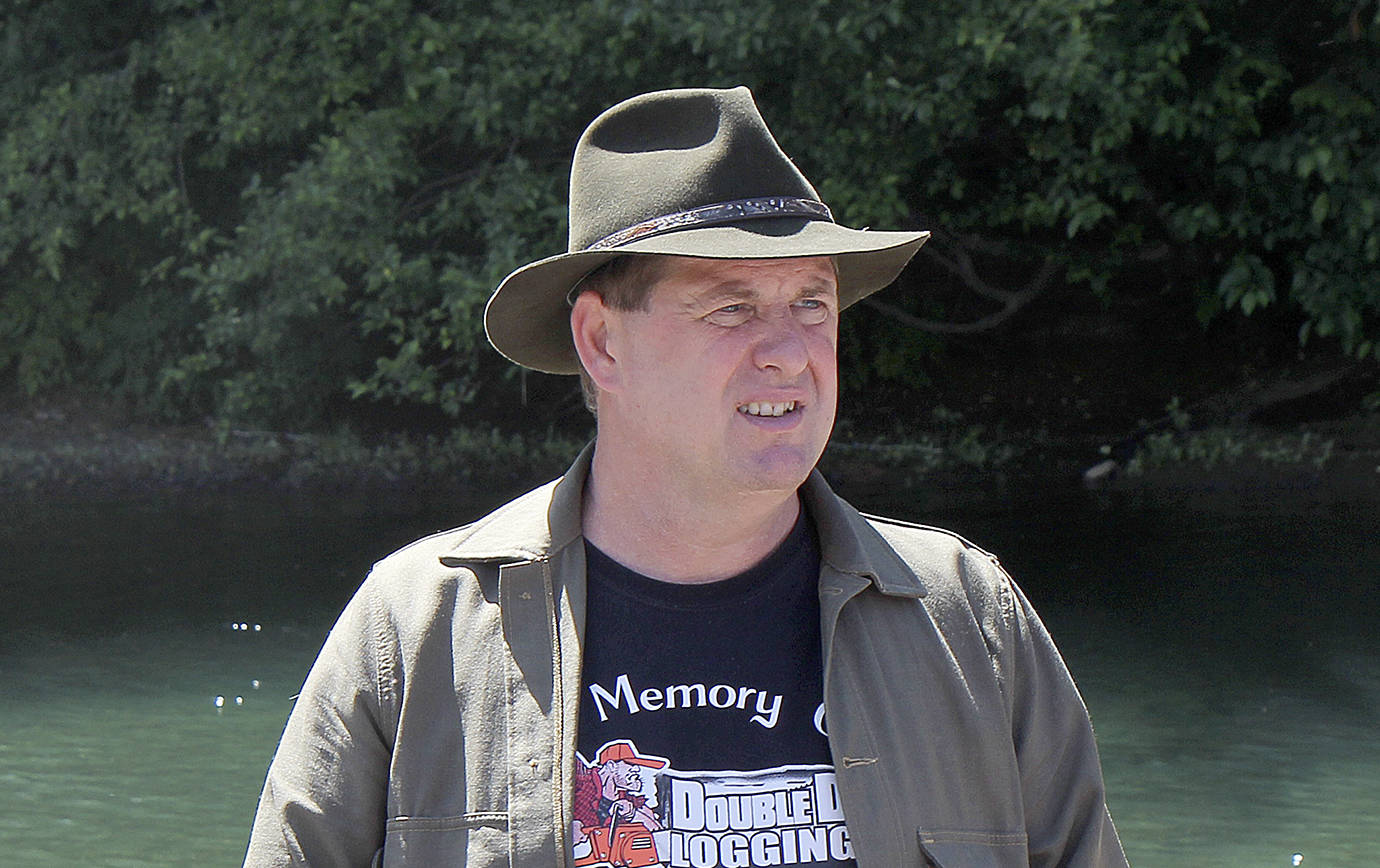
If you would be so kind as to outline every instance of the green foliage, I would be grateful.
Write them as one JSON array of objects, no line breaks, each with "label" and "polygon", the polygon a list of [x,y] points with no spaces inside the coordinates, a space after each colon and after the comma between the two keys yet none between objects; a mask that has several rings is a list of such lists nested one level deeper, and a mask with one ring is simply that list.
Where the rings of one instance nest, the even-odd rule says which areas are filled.
[{"label": "green foliage", "polygon": [[1146,435],[1125,467],[1128,474],[1138,476],[1155,469],[1189,464],[1209,468],[1249,461],[1282,467],[1324,467],[1333,457],[1335,441],[1309,432],[1274,434],[1256,430],[1215,427],[1195,428],[1189,415],[1180,405],[1176,396],[1165,409],[1172,427]]},{"label": "green foliage", "polygon": [[[0,374],[31,392],[72,381],[122,391],[175,413],[282,426],[319,426],[352,401],[432,407],[451,415],[497,413],[519,396],[511,371],[483,342],[481,319],[486,294],[512,266],[564,249],[564,183],[572,143],[587,120],[617,99],[662,86],[750,84],[773,128],[843,221],[855,225],[940,227],[936,254],[968,253],[985,279],[1004,286],[1052,261],[1062,279],[1108,299],[1173,290],[1205,319],[1280,310],[1301,341],[1329,340],[1354,357],[1380,356],[1380,113],[1380,7],[1375,2],[1241,3],[1224,0],[938,0],[925,4],[807,0],[579,0],[566,4],[514,0],[500,15],[486,3],[391,0],[139,0],[24,0],[7,5],[0,49]],[[914,380],[936,340],[875,318],[855,323],[854,379]],[[959,280],[923,260],[927,293],[908,293],[896,303],[922,318],[969,317],[974,309]]]},{"label": "green foliage", "polygon": [[106,432],[95,438],[54,438],[31,444],[20,441],[0,445],[0,492],[52,494],[63,490],[91,490],[93,486],[107,490],[223,486],[273,482],[307,490],[405,487],[410,497],[453,492],[456,485],[511,487],[535,478],[548,478],[564,471],[584,443],[550,433],[508,434],[494,429],[454,426],[444,437],[399,435],[368,445],[348,429],[314,436],[225,430],[219,441],[199,436],[176,437]]},{"label": "green foliage", "polygon": [[962,413],[940,406],[932,409],[928,422],[922,430],[898,426],[887,434],[861,439],[857,437],[851,420],[840,419],[824,460],[826,466],[837,460],[861,459],[870,467],[883,469],[896,481],[908,485],[917,485],[934,472],[963,468],[994,470],[1004,467],[1022,454],[1022,448],[1002,432],[988,431],[983,425],[967,424]]}]

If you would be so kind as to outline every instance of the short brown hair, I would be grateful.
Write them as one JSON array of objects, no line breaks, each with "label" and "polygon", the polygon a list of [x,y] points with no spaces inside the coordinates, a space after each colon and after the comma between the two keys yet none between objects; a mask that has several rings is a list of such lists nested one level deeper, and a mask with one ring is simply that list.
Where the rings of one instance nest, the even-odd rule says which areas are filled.
[{"label": "short brown hair", "polygon": [[[572,299],[587,292],[595,292],[609,308],[624,311],[646,311],[651,290],[662,276],[666,265],[666,256],[650,254],[625,254],[610,260],[587,274],[572,291]],[[581,362],[579,377],[586,407],[597,416],[597,390]]]}]

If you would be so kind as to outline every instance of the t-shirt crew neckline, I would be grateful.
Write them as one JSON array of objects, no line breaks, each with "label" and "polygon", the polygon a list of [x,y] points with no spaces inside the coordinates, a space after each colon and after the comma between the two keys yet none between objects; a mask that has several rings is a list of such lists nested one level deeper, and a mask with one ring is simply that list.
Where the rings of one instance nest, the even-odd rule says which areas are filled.
[{"label": "t-shirt crew neckline", "polygon": [[645,605],[669,610],[700,609],[742,605],[771,590],[774,583],[791,580],[803,566],[810,564],[817,549],[813,526],[802,508],[791,530],[778,546],[759,563],[734,576],[709,582],[686,584],[656,579],[632,570],[615,560],[588,540],[584,539],[588,574],[603,576],[602,588]]}]

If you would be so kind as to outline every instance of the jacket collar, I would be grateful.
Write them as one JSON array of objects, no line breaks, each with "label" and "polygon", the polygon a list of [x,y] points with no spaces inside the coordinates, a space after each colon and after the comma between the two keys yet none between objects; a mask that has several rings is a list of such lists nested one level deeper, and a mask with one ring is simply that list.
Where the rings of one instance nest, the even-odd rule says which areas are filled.
[{"label": "jacket collar", "polygon": [[583,490],[592,460],[593,448],[593,442],[584,448],[565,475],[509,502],[486,516],[456,532],[456,539],[446,561],[462,562],[509,563],[544,560],[581,537]]},{"label": "jacket collar", "polygon": [[[591,466],[594,443],[586,445],[565,475],[512,501],[460,531],[447,560],[459,562],[512,563],[544,560],[582,537],[582,493]],[[927,592],[923,582],[863,514],[835,494],[818,470],[814,470],[801,489],[802,500],[815,524],[820,541],[822,561],[837,571],[865,578],[884,594],[922,598]]]},{"label": "jacket collar", "polygon": [[802,498],[815,524],[820,543],[822,562],[839,571],[868,579],[881,593],[898,596],[923,597],[928,593],[923,581],[881,535],[868,518],[834,493],[820,472],[816,468],[801,488]]}]

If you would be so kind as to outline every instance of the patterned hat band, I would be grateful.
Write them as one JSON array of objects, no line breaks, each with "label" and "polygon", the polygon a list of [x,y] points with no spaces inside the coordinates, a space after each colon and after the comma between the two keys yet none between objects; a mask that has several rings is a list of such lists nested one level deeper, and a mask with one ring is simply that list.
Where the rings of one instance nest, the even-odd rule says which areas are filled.
[{"label": "patterned hat band", "polygon": [[687,229],[760,218],[797,217],[834,222],[832,214],[825,204],[816,200],[797,197],[759,197],[722,202],[652,218],[606,236],[587,246],[584,250],[593,251],[614,248],[641,238]]}]

